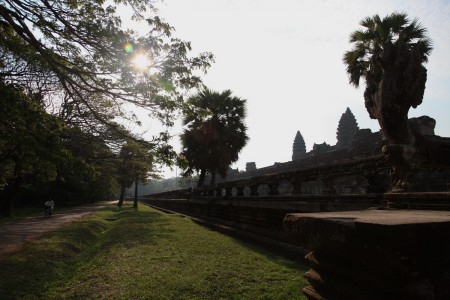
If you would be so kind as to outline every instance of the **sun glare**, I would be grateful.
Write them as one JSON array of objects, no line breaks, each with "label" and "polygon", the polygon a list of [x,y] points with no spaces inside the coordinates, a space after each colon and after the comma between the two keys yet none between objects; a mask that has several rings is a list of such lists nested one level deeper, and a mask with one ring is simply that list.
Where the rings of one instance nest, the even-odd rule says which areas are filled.
[{"label": "sun glare", "polygon": [[142,53],[138,53],[140,54],[136,54],[132,60],[132,65],[137,69],[141,71],[147,70],[150,66],[151,65],[151,61],[149,57],[146,55]]}]

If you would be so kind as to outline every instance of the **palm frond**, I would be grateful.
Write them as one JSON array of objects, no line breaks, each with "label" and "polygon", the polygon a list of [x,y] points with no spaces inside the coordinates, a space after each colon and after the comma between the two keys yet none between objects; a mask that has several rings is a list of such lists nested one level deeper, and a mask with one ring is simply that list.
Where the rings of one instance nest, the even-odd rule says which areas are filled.
[{"label": "palm frond", "polygon": [[366,75],[371,69],[375,69],[376,65],[382,63],[382,58],[385,52],[384,51],[385,46],[400,43],[407,46],[410,51],[418,51],[421,56],[422,62],[427,62],[432,49],[432,41],[427,35],[427,30],[419,22],[417,18],[410,21],[407,14],[403,12],[395,12],[381,19],[378,14],[365,18],[360,21],[360,25],[365,28],[357,30],[350,35],[350,41],[353,45],[353,49],[345,53],[343,59],[349,78],[349,82],[358,88],[361,76],[367,80]]},{"label": "palm frond", "polygon": [[415,19],[399,33],[399,41],[402,41],[406,43],[413,43],[420,39],[426,37],[427,31],[427,29],[423,27],[422,26],[418,21],[419,20]]}]

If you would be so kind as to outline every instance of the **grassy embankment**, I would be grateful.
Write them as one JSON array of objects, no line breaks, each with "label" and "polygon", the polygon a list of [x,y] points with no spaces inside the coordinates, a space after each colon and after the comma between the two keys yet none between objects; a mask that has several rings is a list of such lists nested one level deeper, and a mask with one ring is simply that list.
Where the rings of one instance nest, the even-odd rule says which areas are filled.
[{"label": "grassy embankment", "polygon": [[300,290],[307,284],[303,278],[306,267],[235,239],[211,230],[197,224],[191,220],[174,214],[166,214],[141,205],[138,211],[133,210],[127,203],[123,209],[110,207],[45,236],[16,253],[0,259],[0,299],[31,299],[38,298],[53,299],[72,298],[91,299],[95,298],[108,299],[305,299]]}]

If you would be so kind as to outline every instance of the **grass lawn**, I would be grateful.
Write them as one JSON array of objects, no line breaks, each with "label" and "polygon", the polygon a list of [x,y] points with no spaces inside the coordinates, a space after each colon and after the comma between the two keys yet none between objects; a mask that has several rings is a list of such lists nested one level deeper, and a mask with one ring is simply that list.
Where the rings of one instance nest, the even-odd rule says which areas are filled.
[{"label": "grass lawn", "polygon": [[293,261],[274,255],[259,248],[211,230],[177,214],[167,214],[141,205],[137,211],[131,208],[131,204],[126,203],[124,208],[109,207],[48,235],[25,247],[21,251],[0,259],[0,299],[202,299],[305,299],[300,290],[307,285],[303,275],[307,267]]}]

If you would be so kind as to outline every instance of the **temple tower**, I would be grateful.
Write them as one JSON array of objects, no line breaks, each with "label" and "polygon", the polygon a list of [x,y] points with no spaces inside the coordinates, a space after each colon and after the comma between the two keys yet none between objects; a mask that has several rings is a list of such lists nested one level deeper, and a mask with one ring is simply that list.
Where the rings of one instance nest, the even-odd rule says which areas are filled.
[{"label": "temple tower", "polygon": [[337,132],[337,140],[336,149],[343,149],[350,148],[354,135],[359,129],[357,122],[355,117],[348,107],[342,115],[338,125]]},{"label": "temple tower", "polygon": [[247,162],[246,165],[246,172],[255,171],[257,170],[256,165],[256,163],[254,162]]},{"label": "temple tower", "polygon": [[306,148],[304,140],[299,130],[297,133],[294,140],[293,147],[292,161],[300,159],[304,157],[306,153]]}]

